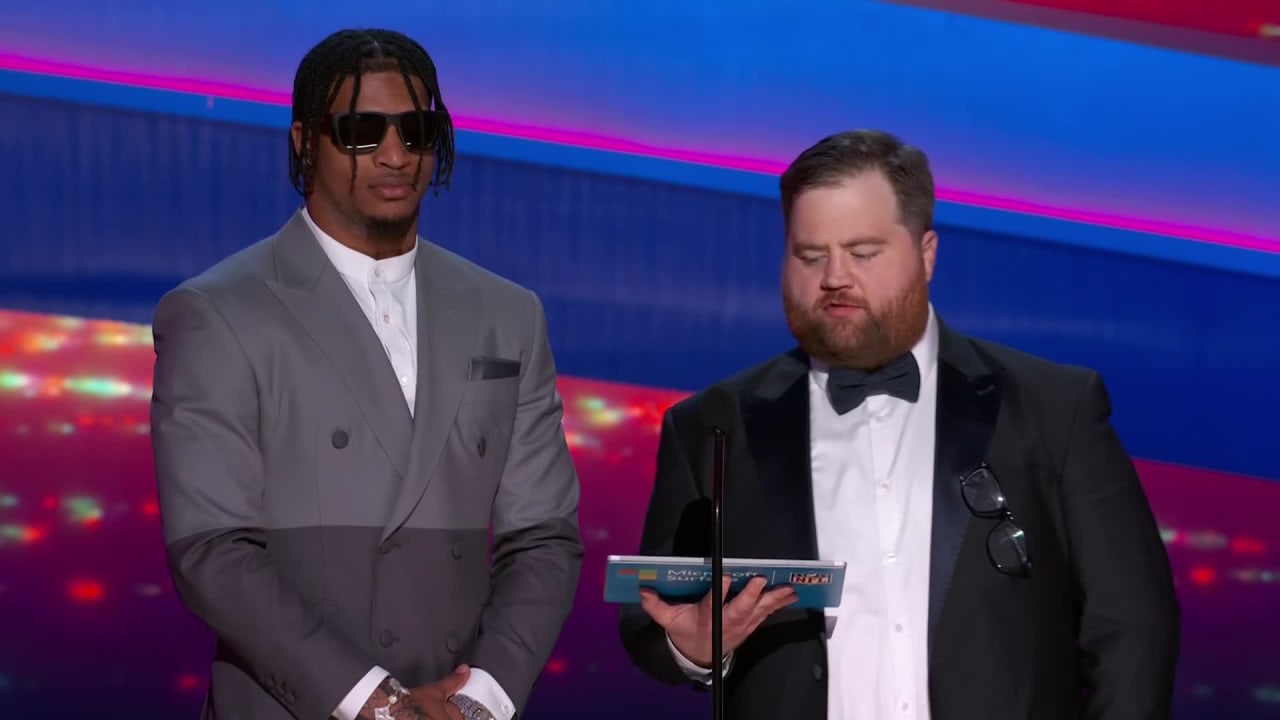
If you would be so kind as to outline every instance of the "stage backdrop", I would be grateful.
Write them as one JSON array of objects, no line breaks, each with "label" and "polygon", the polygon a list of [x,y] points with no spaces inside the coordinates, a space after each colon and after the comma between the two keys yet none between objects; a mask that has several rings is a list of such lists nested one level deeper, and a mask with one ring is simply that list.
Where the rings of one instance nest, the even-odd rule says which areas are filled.
[{"label": "stage backdrop", "polygon": [[1207,44],[1153,29],[1178,25],[1179,18],[1095,17],[1086,27],[1059,13],[1007,16],[990,3],[968,3],[963,13],[875,2],[790,3],[784,16],[767,3],[560,3],[553,18],[508,1],[378,7],[326,2],[198,6],[138,1],[92,15],[93,4],[71,1],[6,6],[0,41],[0,218],[0,363],[0,703],[5,715],[56,714],[165,720],[198,712],[210,655],[210,635],[178,605],[164,569],[146,424],[151,352],[146,324],[159,294],[223,256],[275,230],[297,206],[285,168],[286,87],[298,56],[325,32],[346,24],[392,25],[420,37],[440,59],[447,94],[465,129],[454,188],[424,202],[425,235],[541,293],[561,371],[571,443],[583,481],[583,528],[589,555],[573,618],[526,717],[701,717],[707,696],[654,685],[630,670],[614,638],[614,609],[599,601],[602,556],[634,550],[651,478],[657,422],[666,406],[689,391],[790,346],[776,291],[781,242],[774,172],[802,147],[833,130],[872,125],[896,130],[931,153],[943,188],[935,306],[954,328],[1103,371],[1114,399],[1116,427],[1138,460],[1175,566],[1185,622],[1176,718],[1280,717],[1279,541],[1272,518],[1280,498],[1280,461],[1269,445],[1280,384],[1267,380],[1280,362],[1280,338],[1269,308],[1280,307],[1279,137],[1270,126],[1280,107],[1280,85],[1261,17],[1255,36],[1222,44],[1236,23],[1199,29],[1218,38]]}]

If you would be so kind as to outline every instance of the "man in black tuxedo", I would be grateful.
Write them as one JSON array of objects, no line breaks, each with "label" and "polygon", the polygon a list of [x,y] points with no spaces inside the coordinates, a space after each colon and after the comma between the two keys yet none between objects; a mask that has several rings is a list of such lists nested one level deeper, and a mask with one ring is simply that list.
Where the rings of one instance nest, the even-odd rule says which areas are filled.
[{"label": "man in black tuxedo", "polygon": [[[787,241],[781,288],[787,319],[800,347],[730,378],[741,407],[740,424],[732,430],[724,504],[726,556],[847,561],[842,605],[824,612],[796,609],[790,588],[763,589],[759,578],[725,605],[726,715],[736,720],[792,718],[937,720],[1070,719],[1144,720],[1169,717],[1179,640],[1179,612],[1166,553],[1135,469],[1111,425],[1108,392],[1096,371],[1059,364],[956,333],[935,316],[928,294],[939,241],[932,227],[935,188],[925,154],[882,132],[857,131],[829,136],[799,155],[780,180]],[[709,556],[709,478],[699,393],[673,407],[663,421],[656,478],[639,551],[645,555]],[[712,665],[709,602],[673,606],[648,592],[621,616],[622,639],[636,666],[664,682],[707,685]]]}]

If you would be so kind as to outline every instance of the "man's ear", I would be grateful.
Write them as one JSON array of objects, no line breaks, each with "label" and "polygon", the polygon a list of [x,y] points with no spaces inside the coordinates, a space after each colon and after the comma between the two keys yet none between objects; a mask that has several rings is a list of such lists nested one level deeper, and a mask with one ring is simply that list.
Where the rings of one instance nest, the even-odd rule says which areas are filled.
[{"label": "man's ear", "polygon": [[938,236],[935,231],[931,230],[925,232],[921,239],[921,252],[927,282],[931,281],[937,257]]},{"label": "man's ear", "polygon": [[292,123],[290,131],[294,151],[301,157],[305,159],[309,156],[303,152],[302,141],[302,132],[303,126],[300,120]]}]

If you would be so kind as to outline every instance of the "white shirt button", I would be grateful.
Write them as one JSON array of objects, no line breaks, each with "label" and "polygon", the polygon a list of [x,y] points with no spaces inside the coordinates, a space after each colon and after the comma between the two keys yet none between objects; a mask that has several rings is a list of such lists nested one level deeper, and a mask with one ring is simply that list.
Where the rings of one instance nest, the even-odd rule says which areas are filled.
[{"label": "white shirt button", "polygon": [[385,313],[382,315],[382,319],[384,323],[385,324],[390,324],[391,320],[390,315]]},{"label": "white shirt button", "polygon": [[903,625],[899,623],[895,625],[895,631],[899,633],[903,632]]},{"label": "white shirt button", "polygon": [[889,483],[881,483],[877,485],[876,492],[879,495],[884,495],[888,492],[889,488]]},{"label": "white shirt button", "polygon": [[905,713],[909,711],[911,705],[907,702],[902,702],[900,705],[900,710]]},{"label": "white shirt button", "polygon": [[893,563],[896,559],[896,553],[890,552],[885,554],[883,559],[886,564]]},{"label": "white shirt button", "polygon": [[375,268],[373,271],[373,275],[378,278],[382,277],[382,272],[381,268]]}]

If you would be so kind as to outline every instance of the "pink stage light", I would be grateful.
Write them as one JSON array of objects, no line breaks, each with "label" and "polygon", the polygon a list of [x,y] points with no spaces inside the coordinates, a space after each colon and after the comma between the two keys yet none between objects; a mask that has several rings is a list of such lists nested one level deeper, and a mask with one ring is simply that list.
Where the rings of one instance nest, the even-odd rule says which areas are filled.
[{"label": "pink stage light", "polygon": [[[995,197],[961,190],[938,188],[935,193],[940,201],[1029,215],[1268,252],[1280,252],[1275,240],[1218,229],[1077,209],[1054,207],[1019,199]],[[455,126],[460,130],[617,153],[641,156],[747,172],[778,175],[787,165],[780,161],[715,154],[681,149],[656,147],[628,140],[570,130],[521,125],[497,120],[454,116]],[[285,106],[290,104],[290,93],[251,88],[193,78],[171,78],[127,71],[112,70],[0,53],[0,70],[4,70],[115,84],[231,100]]]}]

